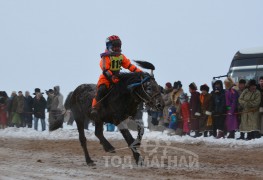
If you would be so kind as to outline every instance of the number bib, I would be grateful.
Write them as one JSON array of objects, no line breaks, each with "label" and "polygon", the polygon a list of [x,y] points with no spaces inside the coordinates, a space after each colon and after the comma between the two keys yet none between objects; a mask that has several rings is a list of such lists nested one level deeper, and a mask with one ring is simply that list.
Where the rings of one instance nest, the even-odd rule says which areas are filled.
[{"label": "number bib", "polygon": [[123,57],[122,55],[118,56],[110,56],[111,63],[110,70],[113,71],[120,71],[122,63]]}]

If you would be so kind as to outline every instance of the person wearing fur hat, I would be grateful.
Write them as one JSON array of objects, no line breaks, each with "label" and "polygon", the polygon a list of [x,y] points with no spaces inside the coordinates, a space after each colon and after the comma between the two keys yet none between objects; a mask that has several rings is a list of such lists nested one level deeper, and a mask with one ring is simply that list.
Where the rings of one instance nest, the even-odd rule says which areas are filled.
[{"label": "person wearing fur hat", "polygon": [[237,114],[238,100],[239,96],[237,91],[233,88],[234,84],[233,80],[229,77],[227,77],[224,81],[225,89],[226,107],[226,118],[225,123],[226,131],[230,133],[229,134],[227,137],[228,138],[235,138],[235,132],[238,128]]},{"label": "person wearing fur hat", "polygon": [[177,125],[181,128],[182,128],[181,111],[181,104],[179,99],[182,94],[183,96],[184,92],[182,88],[182,85],[181,81],[177,81],[175,82],[174,82],[173,86],[173,90],[171,94],[172,104],[176,108],[176,112],[177,120],[179,125]]},{"label": "person wearing fur hat", "polygon": [[[164,126],[166,126],[166,128],[169,124],[168,111],[169,107],[173,106],[172,105],[172,101],[171,96],[173,90],[172,86],[170,82],[168,82],[165,84],[164,93],[163,95],[162,95],[165,106],[163,110],[163,117],[164,121],[163,122]],[[160,126],[160,122],[161,122],[160,120],[159,124]]]},{"label": "person wearing fur hat", "polygon": [[200,94],[201,93],[197,92],[197,87],[195,83],[194,82],[189,85],[189,92],[191,93],[190,104],[189,102],[190,114],[190,122],[191,130],[195,132],[195,135],[192,137],[198,137],[202,135],[199,133],[200,129],[199,125],[199,121],[201,114],[201,107],[200,98]]},{"label": "person wearing fur hat", "polygon": [[209,89],[208,85],[204,84],[205,85],[201,85],[200,88],[201,94],[200,94],[201,112],[201,116],[199,120],[200,130],[200,132],[202,132],[205,138],[206,137],[208,136],[208,132],[211,131],[210,135],[212,135],[212,117],[211,119],[212,112],[211,114],[212,103],[211,94],[209,94]]},{"label": "person wearing fur hat", "polygon": [[247,140],[250,140],[255,138],[258,133],[259,129],[259,119],[260,117],[259,110],[261,99],[261,94],[259,90],[257,90],[257,85],[255,80],[249,80],[248,85],[248,89],[245,89],[242,93],[239,98],[239,102],[240,104],[243,108],[243,112],[241,115],[240,133],[241,132],[248,133],[247,136]]},{"label": "person wearing fur hat", "polygon": [[216,80],[213,84],[213,91],[211,92],[212,98],[212,110],[213,128],[213,136],[217,138],[218,139],[224,137],[224,130],[226,107],[225,95],[225,91],[223,88],[223,84],[221,80]]}]

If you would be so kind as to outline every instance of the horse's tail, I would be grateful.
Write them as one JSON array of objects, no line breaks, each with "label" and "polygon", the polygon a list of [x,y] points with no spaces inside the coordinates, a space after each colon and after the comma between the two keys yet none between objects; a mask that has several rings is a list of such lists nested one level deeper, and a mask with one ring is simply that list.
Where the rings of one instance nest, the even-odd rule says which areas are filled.
[{"label": "horse's tail", "polygon": [[[49,126],[49,131],[53,131],[58,129],[62,127],[64,120],[64,118],[58,118],[54,121],[50,121]],[[73,91],[69,93],[65,101],[64,106],[66,110],[72,109],[71,108],[71,97],[73,93]],[[64,116],[64,112],[63,114],[59,114],[55,116]],[[52,113],[51,111],[50,113]]]},{"label": "horse's tail", "polygon": [[68,95],[65,101],[64,106],[66,110],[72,109],[71,108],[71,99],[73,92],[72,90]]},{"label": "horse's tail", "polygon": [[[49,126],[49,131],[53,131],[58,129],[62,127],[63,126],[64,118],[58,118],[58,119],[54,121],[50,121]],[[64,117],[64,114],[63,115]]]},{"label": "horse's tail", "polygon": [[138,66],[139,66],[145,69],[155,70],[155,66],[151,63],[146,61],[134,60]]}]

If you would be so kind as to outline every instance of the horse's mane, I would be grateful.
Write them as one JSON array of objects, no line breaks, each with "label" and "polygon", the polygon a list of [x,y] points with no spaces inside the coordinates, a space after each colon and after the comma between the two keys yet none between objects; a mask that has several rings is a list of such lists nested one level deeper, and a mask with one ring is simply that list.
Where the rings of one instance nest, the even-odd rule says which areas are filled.
[{"label": "horse's mane", "polygon": [[144,76],[145,76],[146,73],[139,72],[135,72],[133,73],[120,73],[118,77],[119,77],[120,80],[119,83],[113,85],[111,94],[114,96],[119,96],[121,95],[130,93],[130,90],[128,89],[128,85],[135,83],[139,83],[141,81],[141,77]]}]

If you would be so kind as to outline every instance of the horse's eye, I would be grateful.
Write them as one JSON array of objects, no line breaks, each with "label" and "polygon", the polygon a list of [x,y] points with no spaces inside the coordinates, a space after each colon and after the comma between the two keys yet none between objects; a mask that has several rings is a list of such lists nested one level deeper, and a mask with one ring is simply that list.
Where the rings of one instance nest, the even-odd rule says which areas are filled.
[{"label": "horse's eye", "polygon": [[151,91],[153,89],[151,87],[147,87],[147,91]]}]

